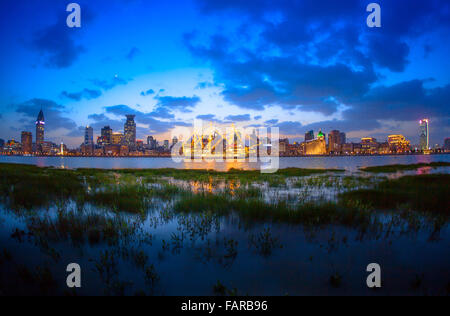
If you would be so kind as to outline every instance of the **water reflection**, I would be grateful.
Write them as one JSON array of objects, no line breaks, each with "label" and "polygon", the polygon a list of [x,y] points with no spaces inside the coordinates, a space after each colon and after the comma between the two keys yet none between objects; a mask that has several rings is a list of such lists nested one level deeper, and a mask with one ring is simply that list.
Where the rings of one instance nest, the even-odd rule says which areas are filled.
[{"label": "water reflection", "polygon": [[[59,167],[63,166],[70,169],[85,168],[116,169],[125,169],[166,168],[189,169],[212,169],[221,171],[225,171],[231,168],[249,170],[255,170],[260,169],[260,163],[253,163],[233,161],[217,162],[211,162],[203,161],[199,163],[195,162],[188,162],[176,163],[169,158],[107,158],[61,157],[32,157],[10,156],[0,156],[0,162],[9,163],[32,164],[42,167],[48,166]],[[360,167],[378,166],[392,164],[409,164],[439,162],[450,162],[450,155],[446,154],[440,155],[418,155],[396,156],[368,156],[346,157],[296,157],[290,158],[284,157],[280,158],[280,169],[292,167],[301,168],[344,169],[350,171],[357,171]]]}]

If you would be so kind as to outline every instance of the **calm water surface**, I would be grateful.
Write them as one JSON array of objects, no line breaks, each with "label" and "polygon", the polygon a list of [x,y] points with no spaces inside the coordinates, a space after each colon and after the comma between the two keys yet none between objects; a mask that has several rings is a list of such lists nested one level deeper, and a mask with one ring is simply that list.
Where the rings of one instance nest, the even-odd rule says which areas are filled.
[{"label": "calm water surface", "polygon": [[[72,212],[80,219],[89,213],[114,218],[121,217],[137,230],[114,245],[104,241],[76,243],[59,231],[55,239],[47,236],[52,227],[58,227],[58,207],[19,212],[8,209],[5,205],[0,205],[0,253],[6,249],[13,256],[11,261],[0,258],[0,294],[70,294],[65,286],[67,264],[75,262],[82,266],[82,287],[76,294],[104,295],[144,293],[148,295],[213,295],[218,281],[236,294],[245,295],[448,295],[450,290],[450,228],[447,222],[437,230],[433,222],[422,218],[417,230],[415,218],[375,232],[367,232],[355,227],[333,226],[307,228],[303,226],[266,222],[244,222],[235,214],[224,217],[216,217],[209,214],[175,214],[170,202],[156,199],[146,214],[136,215],[116,213],[89,205],[80,210],[70,201],[64,212]],[[22,163],[69,168],[213,168],[225,170],[231,167],[248,169],[253,167],[247,164],[230,163],[217,165],[175,164],[169,159],[129,158],[74,158],[0,157],[0,162]],[[421,156],[281,158],[281,167],[322,168],[334,168],[347,169],[350,173],[364,166],[442,161],[450,162],[450,155]],[[382,268],[382,288],[376,291],[368,289],[366,285],[368,263],[379,263]],[[48,268],[55,282],[52,286],[41,287],[46,279],[41,276],[39,283],[27,281],[26,275],[19,269],[24,264],[34,275],[44,267]],[[263,188],[270,200],[288,199],[288,194],[300,197],[302,192],[291,187]],[[340,192],[334,187],[304,188],[309,196],[333,196]],[[41,234],[33,230],[37,218],[49,218],[51,226]],[[153,268],[155,282],[151,284],[145,281],[146,272],[142,265]],[[339,286],[332,286],[330,277],[339,275]],[[102,257],[106,252],[112,256],[103,262]],[[194,188],[198,184],[187,182],[186,187]],[[392,216],[376,211],[382,218]],[[448,167],[443,172],[448,173]]]},{"label": "calm water surface", "polygon": [[[43,167],[51,166],[61,168],[68,168],[72,169],[83,168],[120,169],[141,169],[164,168],[191,169],[213,169],[221,171],[225,171],[231,168],[250,170],[248,169],[259,169],[259,163],[237,162],[224,162],[220,163],[212,162],[188,162],[176,163],[170,158],[107,158],[63,157],[37,157],[7,156],[0,156],[0,163],[10,163],[31,164]],[[280,158],[280,169],[292,167],[303,168],[336,169],[344,169],[350,171],[355,171],[361,167],[375,166],[395,164],[408,164],[438,162],[450,162],[450,155],[444,154],[442,155],[374,156],[338,157],[300,157],[290,158],[284,157]]]}]

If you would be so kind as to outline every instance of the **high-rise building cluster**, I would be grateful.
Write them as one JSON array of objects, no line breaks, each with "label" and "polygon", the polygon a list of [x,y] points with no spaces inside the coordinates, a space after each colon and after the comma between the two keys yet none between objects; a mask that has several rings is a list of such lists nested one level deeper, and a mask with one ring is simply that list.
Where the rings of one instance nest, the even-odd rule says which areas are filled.
[{"label": "high-rise building cluster", "polygon": [[305,134],[305,141],[302,143],[287,144],[282,147],[280,145],[280,153],[284,156],[293,156],[304,155],[308,156],[317,155],[364,155],[387,154],[405,154],[413,152],[410,142],[402,135],[389,135],[386,142],[378,142],[376,138],[370,137],[363,137],[359,143],[347,142],[346,134],[337,130],[333,130],[328,135],[328,143],[325,135],[322,131],[318,131],[317,138],[311,137],[314,133],[312,131]]},{"label": "high-rise building cluster", "polygon": [[33,137],[32,132],[26,131],[21,131],[21,140],[22,141],[18,142],[13,139],[6,142],[0,138],[0,153],[10,155],[60,155],[67,151],[67,147],[63,144],[58,145],[52,142],[45,140],[45,119],[44,114],[42,108],[39,113],[35,122],[36,132],[35,138],[35,142],[33,142]]},{"label": "high-rise building cluster", "polygon": [[[0,154],[13,155],[71,155],[94,156],[170,156],[171,149],[180,141],[175,136],[172,141],[164,140],[161,145],[153,136],[148,136],[146,142],[136,139],[136,128],[135,115],[126,115],[126,119],[123,132],[114,132],[110,126],[105,126],[100,130],[100,134],[94,143],[94,129],[90,126],[86,126],[84,134],[84,140],[81,146],[75,150],[68,150],[63,143],[59,145],[45,140],[45,118],[42,108],[38,114],[35,124],[36,128],[35,142],[33,142],[32,132],[26,131],[21,132],[21,141],[10,140],[6,141],[0,138]],[[281,156],[342,155],[406,154],[420,152],[424,153],[439,152],[450,152],[450,138],[446,138],[442,147],[436,145],[432,150],[430,144],[430,119],[421,119],[419,123],[419,144],[413,147],[404,135],[397,134],[389,135],[386,141],[380,142],[374,137],[364,137],[358,142],[348,142],[346,134],[338,130],[333,130],[326,135],[320,130],[316,137],[313,130],[305,132],[304,142],[290,144],[288,138],[279,140],[279,151]],[[207,136],[197,136],[201,141],[201,147],[202,151],[211,141],[217,140],[219,135],[214,134]],[[232,152],[241,152],[243,156],[254,148],[233,148]],[[227,141],[232,141],[223,139],[223,148],[227,148]],[[186,145],[182,145],[183,149],[186,150]],[[211,152],[216,151],[212,147]]]},{"label": "high-rise building cluster", "polygon": [[164,141],[164,146],[159,146],[158,142],[152,136],[148,136],[146,145],[143,141],[136,138],[136,128],[135,115],[126,115],[126,121],[124,125],[124,132],[114,132],[110,126],[104,126],[100,131],[100,136],[97,137],[96,142],[94,142],[94,131],[91,126],[87,126],[85,130],[84,142],[80,147],[78,153],[87,156],[122,156],[165,155],[169,155],[169,151],[171,147],[168,140]]}]

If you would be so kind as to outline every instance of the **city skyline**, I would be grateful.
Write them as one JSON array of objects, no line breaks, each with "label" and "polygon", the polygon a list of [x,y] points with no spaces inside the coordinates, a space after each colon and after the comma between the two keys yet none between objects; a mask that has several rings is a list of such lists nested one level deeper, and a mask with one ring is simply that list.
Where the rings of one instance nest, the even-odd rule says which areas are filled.
[{"label": "city skyline", "polygon": [[[5,43],[0,62],[4,70],[0,87],[0,116],[4,123],[0,128],[0,138],[21,140],[21,131],[35,131],[36,114],[42,108],[49,122],[45,125],[46,140],[58,143],[62,140],[73,149],[83,143],[86,125],[92,126],[96,136],[105,125],[116,131],[123,131],[126,114],[135,116],[137,138],[144,140],[150,135],[162,140],[171,139],[170,132],[173,128],[191,126],[196,117],[219,124],[236,123],[241,126],[279,126],[281,136],[296,141],[303,141],[305,133],[311,130],[345,131],[350,142],[369,136],[384,140],[391,134],[403,134],[414,144],[420,144],[417,122],[426,117],[430,119],[429,145],[441,144],[450,134],[450,115],[448,103],[450,99],[449,64],[450,45],[445,31],[448,26],[449,5],[444,0],[431,3],[415,1],[380,1],[383,11],[383,28],[370,30],[365,24],[367,1],[349,1],[337,8],[331,0],[318,4],[312,1],[290,2],[254,1],[260,5],[229,2],[221,6],[203,0],[179,1],[176,6],[153,2],[132,1],[95,2],[79,1],[84,22],[79,30],[65,27],[65,2],[43,1],[32,3],[21,1],[0,4],[4,26],[0,31]],[[131,14],[122,15],[124,9]]]},{"label": "city skyline", "polygon": [[[126,120],[122,133],[113,130],[109,125],[102,127],[95,143],[94,136],[94,129],[90,126],[85,126],[83,143],[75,148],[69,149],[62,140],[60,145],[45,140],[45,123],[44,113],[41,108],[36,120],[36,142],[33,143],[33,137],[32,132],[22,131],[20,143],[13,139],[6,142],[0,138],[1,145],[0,154],[12,155],[49,155],[114,156],[157,156],[170,154],[172,147],[179,142],[178,136],[173,136],[172,141],[165,139],[160,143],[151,135],[146,136],[146,140],[136,138],[136,130],[135,115],[126,114]],[[425,118],[419,121],[419,131],[420,145],[413,145],[403,134],[391,134],[385,141],[379,141],[375,138],[368,136],[361,138],[360,142],[347,141],[346,131],[333,130],[329,132],[327,137],[320,128],[316,138],[314,130],[308,131],[305,135],[303,142],[292,142],[287,138],[279,138],[279,152],[281,156],[341,155],[363,155],[408,154],[421,152],[426,154],[448,152],[448,138],[444,139],[443,146],[430,147],[429,120]],[[260,147],[260,141],[256,127],[250,129],[251,133],[244,138],[240,137],[240,132],[249,133],[235,128],[234,123],[230,124],[235,136],[222,135],[218,132],[221,128],[210,123],[209,127],[205,127],[203,135],[196,135],[195,127],[190,131],[190,135],[179,135],[183,141],[181,148],[191,150],[192,143],[196,140],[200,141],[202,149],[207,151],[209,147],[212,155],[219,139],[223,139],[223,148],[229,148],[226,144],[230,141],[229,137],[243,139],[245,146],[241,147],[242,155],[256,154],[254,146]]]}]

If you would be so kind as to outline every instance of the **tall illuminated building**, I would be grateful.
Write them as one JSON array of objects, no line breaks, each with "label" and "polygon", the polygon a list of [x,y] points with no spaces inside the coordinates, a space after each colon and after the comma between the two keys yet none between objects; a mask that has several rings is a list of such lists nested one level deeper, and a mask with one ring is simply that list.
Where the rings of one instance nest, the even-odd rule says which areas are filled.
[{"label": "tall illuminated building", "polygon": [[429,120],[427,119],[423,119],[419,121],[420,127],[419,131],[420,141],[420,149],[423,150],[429,150]]},{"label": "tall illuminated building", "polygon": [[136,145],[136,124],[134,120],[135,116],[136,115],[126,115],[127,119],[125,124],[124,127],[124,143],[130,147],[135,147]]},{"label": "tall illuminated building", "polygon": [[94,145],[93,134],[93,128],[89,126],[87,126],[85,130],[85,134],[84,143],[85,146],[92,146]]},{"label": "tall illuminated building", "polygon": [[305,134],[305,141],[309,141],[314,140],[315,136],[314,135],[314,131],[312,130],[306,133]]},{"label": "tall illuminated building", "polygon": [[111,130],[110,126],[105,126],[105,127],[101,129],[101,136],[103,139],[103,143],[104,145],[108,145],[112,144],[112,128]]},{"label": "tall illuminated building", "polygon": [[123,141],[123,134],[118,132],[113,132],[112,135],[112,144],[115,145],[121,145]]},{"label": "tall illuminated building", "polygon": [[36,122],[36,144],[37,150],[41,150],[42,149],[42,145],[44,142],[44,138],[45,122],[44,115],[42,110],[40,110]]},{"label": "tall illuminated building", "polygon": [[24,132],[21,133],[21,137],[22,149],[23,154],[31,154],[32,152],[32,134],[33,133],[24,131]]}]

